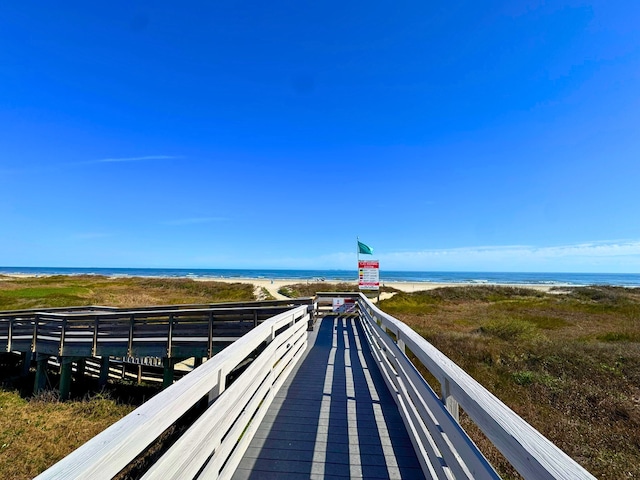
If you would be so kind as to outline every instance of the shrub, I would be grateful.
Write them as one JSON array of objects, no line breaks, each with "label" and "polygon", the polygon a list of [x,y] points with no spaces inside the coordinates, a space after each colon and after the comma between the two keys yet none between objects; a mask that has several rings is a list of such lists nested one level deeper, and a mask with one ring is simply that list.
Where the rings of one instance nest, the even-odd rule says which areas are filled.
[{"label": "shrub", "polygon": [[480,331],[485,334],[505,340],[516,340],[522,338],[529,338],[534,335],[536,328],[532,323],[513,318],[507,318],[503,319],[495,319],[488,322],[480,327]]}]

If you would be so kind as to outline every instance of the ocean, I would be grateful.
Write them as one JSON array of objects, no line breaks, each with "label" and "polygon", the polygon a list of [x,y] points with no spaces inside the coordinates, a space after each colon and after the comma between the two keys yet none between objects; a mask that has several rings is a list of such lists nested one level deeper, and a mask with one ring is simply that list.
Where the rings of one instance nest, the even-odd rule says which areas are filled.
[{"label": "ocean", "polygon": [[[89,274],[111,276],[139,276],[181,278],[254,278],[308,280],[320,279],[331,280],[357,281],[357,270],[291,270],[269,269],[192,269],[164,268],[84,268],[62,267],[0,267],[0,274],[57,275],[55,274],[71,275]],[[387,271],[380,269],[380,281],[455,283],[484,284],[529,284],[552,285],[607,285],[640,287],[640,274],[578,273],[477,272],[431,272],[409,271]]]}]

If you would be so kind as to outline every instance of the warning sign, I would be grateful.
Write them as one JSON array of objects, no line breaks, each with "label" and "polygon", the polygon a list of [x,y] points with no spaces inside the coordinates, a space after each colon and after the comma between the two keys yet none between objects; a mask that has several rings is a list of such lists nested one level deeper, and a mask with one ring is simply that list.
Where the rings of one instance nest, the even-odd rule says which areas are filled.
[{"label": "warning sign", "polygon": [[351,298],[334,298],[332,303],[333,307],[333,312],[340,313],[352,313],[356,311],[356,306],[355,299]]},{"label": "warning sign", "polygon": [[379,260],[360,260],[358,263],[359,290],[379,290]]}]

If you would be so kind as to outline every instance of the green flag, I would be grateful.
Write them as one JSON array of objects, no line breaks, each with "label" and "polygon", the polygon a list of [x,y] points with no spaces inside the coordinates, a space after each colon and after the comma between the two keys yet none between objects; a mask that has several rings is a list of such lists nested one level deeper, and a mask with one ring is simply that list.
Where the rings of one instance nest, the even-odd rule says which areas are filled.
[{"label": "green flag", "polygon": [[358,249],[360,254],[373,254],[373,249],[365,244],[359,241],[358,242]]}]

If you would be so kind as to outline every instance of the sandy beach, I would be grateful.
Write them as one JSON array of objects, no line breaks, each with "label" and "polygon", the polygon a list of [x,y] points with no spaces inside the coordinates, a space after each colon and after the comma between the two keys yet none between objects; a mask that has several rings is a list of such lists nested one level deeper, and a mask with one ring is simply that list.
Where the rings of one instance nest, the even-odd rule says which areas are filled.
[{"label": "sandy beach", "polygon": [[[289,285],[303,283],[319,283],[314,280],[307,280],[298,278],[284,279],[255,278],[241,277],[183,277],[204,282],[211,281],[229,283],[241,283],[255,285],[257,294],[262,288],[266,289],[275,299],[285,299],[288,298],[278,293],[279,288]],[[494,283],[458,283],[422,282],[411,282],[383,281],[381,285],[392,287],[403,292],[414,292],[434,289],[442,287],[454,287],[488,285],[499,285]],[[501,284],[501,286],[528,288],[534,289],[540,291],[549,292],[555,285],[525,284]],[[25,278],[48,275],[39,275],[19,273],[3,274],[5,279],[16,278]],[[327,285],[343,283],[352,283],[342,280],[323,280]],[[383,293],[380,298],[387,298],[393,295],[388,293]],[[352,280],[355,286],[356,281]]]},{"label": "sandy beach", "polygon": [[[279,289],[284,286],[302,283],[315,283],[317,282],[298,279],[282,279],[246,278],[197,278],[196,281],[214,281],[230,283],[241,283],[252,284],[259,288],[264,288],[273,296],[277,299],[285,299],[288,298],[278,293]],[[435,289],[442,287],[456,287],[467,286],[490,285],[493,284],[461,283],[410,282],[388,282],[383,282],[385,286],[388,286],[404,292],[412,292]],[[523,284],[499,284],[502,286],[526,288],[530,288],[540,291],[548,292],[555,285]],[[349,283],[341,280],[326,280],[322,283],[330,284]],[[392,294],[382,294],[381,298],[389,297]]]}]

